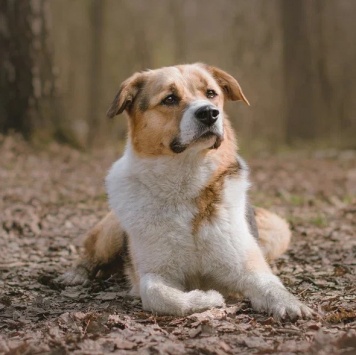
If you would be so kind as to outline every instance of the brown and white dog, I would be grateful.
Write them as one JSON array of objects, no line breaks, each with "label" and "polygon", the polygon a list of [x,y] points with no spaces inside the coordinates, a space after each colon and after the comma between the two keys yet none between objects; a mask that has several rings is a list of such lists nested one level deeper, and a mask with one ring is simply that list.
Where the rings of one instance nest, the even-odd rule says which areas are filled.
[{"label": "brown and white dog", "polygon": [[67,284],[85,283],[89,276],[112,262],[122,262],[131,285],[131,294],[141,298],[144,309],[161,314],[182,315],[224,305],[224,296],[238,293],[248,297],[256,310],[265,311],[278,318],[310,316],[312,311],[286,290],[279,279],[272,272],[266,260],[273,260],[287,249],[290,239],[290,233],[287,223],[276,215],[263,209],[252,209],[246,196],[249,185],[247,165],[237,154],[237,146],[234,133],[223,109],[226,100],[248,102],[236,80],[224,71],[204,64],[194,64],[169,67],[137,73],[123,83],[107,113],[110,118],[125,111],[128,115],[129,131],[127,145],[123,155],[112,167],[106,179],[109,200],[112,211],[89,233],[85,242],[85,254],[76,268],[63,276],[62,281]]}]

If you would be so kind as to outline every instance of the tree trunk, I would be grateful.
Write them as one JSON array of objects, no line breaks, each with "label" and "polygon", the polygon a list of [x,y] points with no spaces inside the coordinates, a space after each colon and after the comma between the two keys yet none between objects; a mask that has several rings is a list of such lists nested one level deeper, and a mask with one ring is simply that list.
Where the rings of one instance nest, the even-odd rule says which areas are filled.
[{"label": "tree trunk", "polygon": [[91,32],[92,30],[91,38],[90,67],[89,101],[88,124],[89,128],[88,132],[87,143],[87,147],[93,147],[96,140],[96,136],[100,135],[101,119],[103,115],[99,113],[99,101],[101,89],[101,72],[102,38],[103,23],[104,1],[102,0],[92,0],[91,5]]},{"label": "tree trunk", "polygon": [[2,0],[0,3],[0,20],[2,24],[0,27],[0,66],[1,70],[0,79],[0,131],[6,133],[12,130],[20,132],[27,138],[31,135],[33,128],[30,115],[30,109],[34,99],[33,75],[32,71],[33,65],[32,46],[33,34],[31,29],[32,13],[30,2],[26,1]]},{"label": "tree trunk", "polygon": [[1,53],[0,60],[1,69],[0,82],[0,131],[6,133],[13,130],[22,133],[25,138],[31,138],[35,135],[41,138],[54,137],[63,141],[69,141],[61,124],[61,112],[56,89],[56,77],[53,64],[53,53],[49,39],[49,15],[48,0],[34,0],[30,1],[10,0],[1,0],[0,5],[0,19],[2,23],[0,27],[0,49]]},{"label": "tree trunk", "polygon": [[286,135],[288,144],[302,139],[311,139],[315,137],[315,125],[316,121],[313,107],[312,66],[312,57],[308,29],[308,14],[307,7],[310,5],[308,0],[281,0],[281,7],[282,25],[284,41],[284,50],[283,54],[285,95]]},{"label": "tree trunk", "polygon": [[184,19],[184,9],[186,2],[182,1],[171,0],[169,9],[173,15],[174,13],[173,20],[173,35],[175,45],[174,52],[174,57],[177,64],[183,64],[187,61],[186,40],[186,30],[185,26],[186,26]]}]

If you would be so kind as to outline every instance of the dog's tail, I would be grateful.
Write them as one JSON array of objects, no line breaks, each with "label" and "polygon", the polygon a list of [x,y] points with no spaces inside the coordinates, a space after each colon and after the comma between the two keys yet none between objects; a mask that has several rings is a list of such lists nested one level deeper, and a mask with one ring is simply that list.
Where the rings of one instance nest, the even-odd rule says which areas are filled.
[{"label": "dog's tail", "polygon": [[277,258],[286,251],[289,245],[291,237],[291,232],[287,222],[283,219],[277,215],[265,209],[256,207],[255,210],[255,216],[258,230],[259,234],[259,244],[264,254],[267,261],[271,261]]}]

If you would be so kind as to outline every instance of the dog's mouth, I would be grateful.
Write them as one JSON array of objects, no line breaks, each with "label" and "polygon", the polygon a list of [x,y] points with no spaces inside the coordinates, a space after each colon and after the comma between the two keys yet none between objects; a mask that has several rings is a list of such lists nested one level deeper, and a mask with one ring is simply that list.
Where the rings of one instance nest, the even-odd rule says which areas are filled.
[{"label": "dog's mouth", "polygon": [[194,138],[195,142],[197,140],[201,140],[208,139],[215,136],[216,138],[217,136],[217,135],[214,131],[210,131],[210,130]]},{"label": "dog's mouth", "polygon": [[183,144],[181,143],[179,138],[178,137],[174,138],[170,145],[170,149],[175,153],[181,153],[187,149],[188,147],[194,143],[203,142],[215,138],[215,142],[208,148],[211,149],[218,149],[220,146],[223,140],[223,136],[219,133],[217,132],[213,129],[209,129],[198,133],[199,134],[195,135],[191,143],[189,144]]},{"label": "dog's mouth", "polygon": [[209,149],[218,149],[220,146],[223,139],[222,135],[219,133],[213,130],[209,130],[207,131],[194,139],[194,141],[201,141],[208,140],[214,137],[215,139],[215,140],[214,144],[209,147]]}]

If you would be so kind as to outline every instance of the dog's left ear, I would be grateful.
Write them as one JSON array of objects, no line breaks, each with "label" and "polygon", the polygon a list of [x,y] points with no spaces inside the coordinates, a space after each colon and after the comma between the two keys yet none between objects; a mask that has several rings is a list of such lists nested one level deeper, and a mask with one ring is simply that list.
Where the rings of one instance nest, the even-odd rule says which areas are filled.
[{"label": "dog's left ear", "polygon": [[211,66],[207,65],[204,65],[205,69],[212,75],[222,89],[227,100],[236,101],[240,100],[244,102],[249,106],[251,105],[245,96],[239,84],[235,78],[226,72],[216,67]]},{"label": "dog's left ear", "polygon": [[125,110],[129,110],[132,106],[134,100],[137,95],[142,88],[145,82],[144,73],[136,73],[122,83],[119,90],[114,99],[107,112],[107,117],[112,118],[117,115],[122,113]]}]

